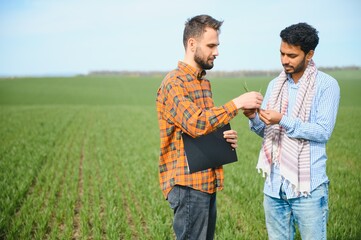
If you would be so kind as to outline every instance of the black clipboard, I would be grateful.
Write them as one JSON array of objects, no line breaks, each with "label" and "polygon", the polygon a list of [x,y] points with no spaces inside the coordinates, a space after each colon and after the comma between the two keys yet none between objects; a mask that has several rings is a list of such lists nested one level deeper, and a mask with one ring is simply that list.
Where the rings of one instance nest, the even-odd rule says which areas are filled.
[{"label": "black clipboard", "polygon": [[182,133],[182,137],[187,160],[188,164],[189,172],[192,173],[211,168],[215,168],[223,165],[238,161],[236,151],[226,140],[223,136],[223,132],[231,129],[230,124],[227,124],[222,127],[206,135],[201,136],[196,138],[191,137],[185,133]]}]

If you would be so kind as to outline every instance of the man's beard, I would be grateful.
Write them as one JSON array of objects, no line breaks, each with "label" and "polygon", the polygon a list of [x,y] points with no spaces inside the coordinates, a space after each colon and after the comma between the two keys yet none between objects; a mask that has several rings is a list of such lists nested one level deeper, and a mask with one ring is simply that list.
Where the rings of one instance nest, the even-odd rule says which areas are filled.
[{"label": "man's beard", "polygon": [[204,70],[208,70],[212,69],[214,65],[213,62],[209,63],[203,59],[202,58],[198,52],[199,52],[197,47],[197,49],[194,57],[194,61]]},{"label": "man's beard", "polygon": [[[300,64],[295,67],[291,67],[293,70],[294,71],[290,70],[286,71],[286,68],[285,71],[286,73],[290,74],[294,74],[304,71],[306,67],[305,68],[306,58],[305,56],[304,58],[301,62]],[[284,68],[289,67],[288,65],[283,65]]]}]

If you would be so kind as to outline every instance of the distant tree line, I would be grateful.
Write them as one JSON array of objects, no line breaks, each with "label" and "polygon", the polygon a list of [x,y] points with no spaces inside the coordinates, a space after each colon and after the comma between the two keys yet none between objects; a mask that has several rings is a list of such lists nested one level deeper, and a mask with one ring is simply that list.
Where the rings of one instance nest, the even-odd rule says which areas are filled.
[{"label": "distant tree line", "polygon": [[[250,70],[228,71],[207,71],[207,77],[240,77],[263,76],[276,76],[280,73],[281,69],[277,70]],[[169,72],[165,71],[113,71],[104,70],[100,71],[92,71],[87,74],[90,76],[125,76],[138,77],[142,76],[157,77],[163,77]],[[320,67],[319,69],[326,72],[342,70],[361,70],[361,66],[348,66],[346,67]]]}]

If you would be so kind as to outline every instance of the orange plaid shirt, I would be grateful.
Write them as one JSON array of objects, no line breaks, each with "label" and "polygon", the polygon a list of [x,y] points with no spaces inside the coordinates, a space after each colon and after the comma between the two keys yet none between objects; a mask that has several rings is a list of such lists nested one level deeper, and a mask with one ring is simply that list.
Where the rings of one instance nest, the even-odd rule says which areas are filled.
[{"label": "orange plaid shirt", "polygon": [[156,102],[160,132],[159,182],[165,198],[166,198],[174,185],[188,186],[194,189],[209,193],[213,193],[223,189],[223,167],[219,167],[215,169],[209,169],[191,174],[189,172],[181,134],[183,132],[195,137],[207,134],[228,123],[231,119],[235,117],[238,111],[232,100],[221,107],[215,107],[213,102],[210,82],[206,79],[204,79],[205,71],[199,72],[191,66],[179,61],[178,68],[167,74],[158,90]]}]

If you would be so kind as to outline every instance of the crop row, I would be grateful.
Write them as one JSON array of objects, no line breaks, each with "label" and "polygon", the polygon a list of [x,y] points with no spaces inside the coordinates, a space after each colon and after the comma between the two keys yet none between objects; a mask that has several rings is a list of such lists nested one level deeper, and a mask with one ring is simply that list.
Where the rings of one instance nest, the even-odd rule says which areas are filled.
[{"label": "crop row", "polygon": [[[27,125],[22,129],[17,127],[18,131],[14,134],[18,136],[14,141],[18,142],[21,135],[25,147],[20,151],[7,152],[8,147],[15,144],[10,141],[12,133],[3,141],[9,144],[4,146],[2,158],[8,161],[2,161],[3,167],[10,170],[2,173],[2,177],[8,181],[2,183],[3,191],[1,197],[3,211],[1,213],[3,235],[10,239],[56,239],[80,239],[84,238],[105,239],[127,239],[132,238],[143,239],[149,236],[163,236],[170,233],[169,219],[164,217],[168,209],[164,208],[165,202],[158,189],[156,161],[158,153],[156,132],[147,132],[150,123],[145,120],[152,117],[151,112],[135,108],[83,108],[51,110],[49,114],[39,114],[36,120],[28,121],[22,116],[17,116],[18,121],[24,119],[22,124],[16,121],[8,122],[6,126]],[[148,118],[133,119],[139,114],[148,114]],[[15,162],[8,159],[16,159],[20,166],[11,165]],[[45,112],[44,108],[37,111]]]}]

